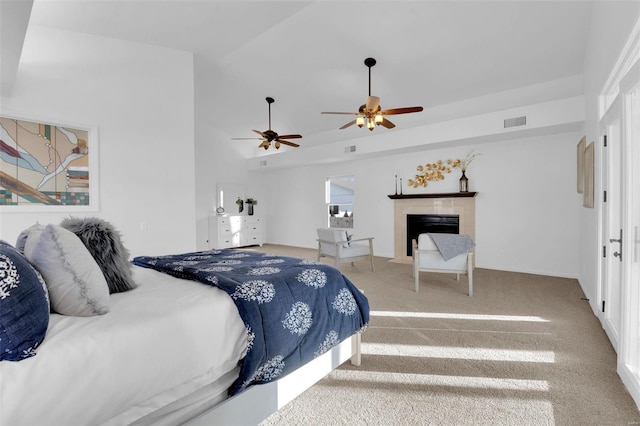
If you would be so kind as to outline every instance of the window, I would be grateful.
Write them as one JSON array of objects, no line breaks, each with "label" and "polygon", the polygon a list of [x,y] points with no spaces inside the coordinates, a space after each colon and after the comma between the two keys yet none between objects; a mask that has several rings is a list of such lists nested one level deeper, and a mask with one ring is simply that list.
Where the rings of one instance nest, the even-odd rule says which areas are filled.
[{"label": "window", "polygon": [[341,177],[335,177],[327,178],[326,183],[326,209],[328,217],[329,228],[353,228],[353,210],[355,190],[355,176],[343,176]]}]

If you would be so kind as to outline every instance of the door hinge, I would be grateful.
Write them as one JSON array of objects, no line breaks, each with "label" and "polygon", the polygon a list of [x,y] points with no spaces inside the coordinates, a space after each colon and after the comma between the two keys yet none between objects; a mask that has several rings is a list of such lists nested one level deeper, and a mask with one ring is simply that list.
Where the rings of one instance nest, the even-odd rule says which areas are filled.
[{"label": "door hinge", "polygon": [[605,191],[607,190],[603,191],[603,202],[606,203],[607,201],[607,191]]},{"label": "door hinge", "polygon": [[603,135],[603,143],[604,147],[607,147],[607,135]]},{"label": "door hinge", "polygon": [[603,299],[602,304],[602,311],[604,314],[605,310],[605,302]]},{"label": "door hinge", "polygon": [[606,246],[603,246],[603,257],[606,258]]}]

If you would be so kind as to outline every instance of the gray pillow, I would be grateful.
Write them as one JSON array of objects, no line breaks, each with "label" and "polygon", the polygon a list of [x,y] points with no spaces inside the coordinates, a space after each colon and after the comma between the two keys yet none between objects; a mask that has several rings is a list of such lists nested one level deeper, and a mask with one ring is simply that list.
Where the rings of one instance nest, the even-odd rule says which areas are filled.
[{"label": "gray pillow", "polygon": [[122,242],[120,234],[112,224],[100,218],[94,217],[81,218],[69,217],[61,222],[60,226],[72,232],[77,235],[89,251],[105,276],[110,294],[126,291],[137,287],[132,276],[132,266],[129,261],[130,253]]},{"label": "gray pillow", "polygon": [[43,276],[49,293],[52,310],[62,315],[77,316],[87,316],[102,315],[109,312],[109,291],[105,277],[87,249],[77,236],[73,233],[57,225],[49,224],[42,229],[31,234],[26,241],[25,250],[25,257]]},{"label": "gray pillow", "polygon": [[35,233],[39,234],[45,227],[37,222],[36,224],[22,231],[19,235],[17,239],[15,247],[20,253],[24,254],[24,251],[27,239],[29,238],[29,236]]}]

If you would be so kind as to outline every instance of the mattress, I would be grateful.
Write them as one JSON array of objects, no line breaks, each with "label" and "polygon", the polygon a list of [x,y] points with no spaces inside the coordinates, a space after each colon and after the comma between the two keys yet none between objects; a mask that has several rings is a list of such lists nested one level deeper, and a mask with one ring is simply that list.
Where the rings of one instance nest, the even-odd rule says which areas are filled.
[{"label": "mattress", "polygon": [[45,339],[38,349],[36,356],[17,362],[0,362],[0,425],[23,425],[46,424],[50,425],[91,424],[119,425],[156,423],[161,418],[182,419],[185,411],[191,412],[195,407],[210,405],[224,396],[227,388],[236,378],[238,362],[247,348],[246,329],[231,298],[218,288],[180,279],[149,269],[134,267],[134,275],[138,288],[110,296],[110,314],[91,317],[75,317],[52,314]]}]

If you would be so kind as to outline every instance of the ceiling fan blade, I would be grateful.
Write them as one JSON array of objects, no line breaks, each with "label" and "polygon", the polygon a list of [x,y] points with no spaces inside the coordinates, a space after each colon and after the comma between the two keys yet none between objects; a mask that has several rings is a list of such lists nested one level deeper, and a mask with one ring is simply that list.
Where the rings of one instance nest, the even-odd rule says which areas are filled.
[{"label": "ceiling fan blade", "polygon": [[248,138],[230,138],[233,140],[261,140],[264,138],[250,137]]},{"label": "ceiling fan blade", "polygon": [[382,111],[381,112],[382,115],[392,115],[410,113],[419,112],[423,111],[423,107],[421,106],[416,106],[414,107],[410,107],[398,108],[390,109]]},{"label": "ceiling fan blade", "polygon": [[354,121],[349,122],[338,129],[344,129],[351,126],[352,125],[356,123],[356,120],[352,120]]},{"label": "ceiling fan blade", "polygon": [[252,130],[256,133],[260,135],[264,138],[266,138],[267,137],[264,132],[263,132],[256,130]]},{"label": "ceiling fan blade", "polygon": [[375,96],[369,96],[366,103],[366,110],[375,112],[378,108],[380,103],[380,98]]},{"label": "ceiling fan blade", "polygon": [[302,135],[296,134],[291,134],[289,135],[280,135],[276,138],[279,140],[284,139],[293,139],[302,138]]},{"label": "ceiling fan blade", "polygon": [[299,147],[300,145],[296,143],[284,140],[279,139],[277,142],[294,147]]},{"label": "ceiling fan blade", "polygon": [[331,114],[348,115],[360,115],[360,113],[358,112],[321,112],[321,114]]},{"label": "ceiling fan blade", "polygon": [[388,120],[389,119],[383,118],[381,125],[387,128],[387,129],[391,129],[395,127],[395,124]]}]

